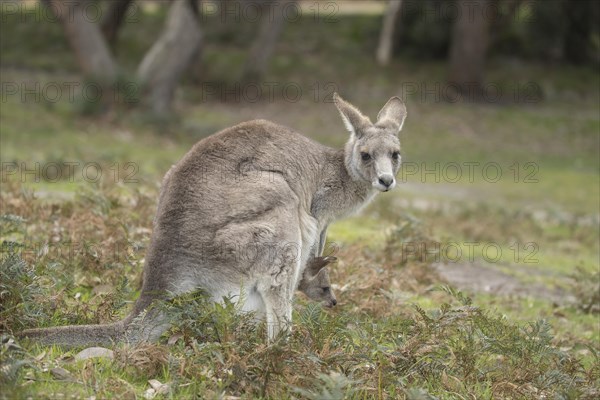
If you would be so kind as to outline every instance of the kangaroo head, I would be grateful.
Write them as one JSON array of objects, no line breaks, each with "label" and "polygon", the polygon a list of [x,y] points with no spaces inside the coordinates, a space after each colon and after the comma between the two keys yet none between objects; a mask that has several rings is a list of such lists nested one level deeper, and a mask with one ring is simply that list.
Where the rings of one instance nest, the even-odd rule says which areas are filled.
[{"label": "kangaroo head", "polygon": [[337,301],[331,287],[327,265],[337,260],[335,257],[316,257],[308,264],[298,288],[301,291],[312,300],[322,302],[323,306],[328,307],[332,307],[336,305]]},{"label": "kangaroo head", "polygon": [[354,180],[362,181],[383,192],[393,189],[396,184],[395,176],[399,169],[401,163],[399,134],[407,114],[404,102],[399,97],[393,97],[386,103],[377,116],[377,122],[374,124],[355,107],[334,93],[334,102],[340,113],[345,126],[350,132],[350,137],[345,148],[345,163],[349,173]]}]

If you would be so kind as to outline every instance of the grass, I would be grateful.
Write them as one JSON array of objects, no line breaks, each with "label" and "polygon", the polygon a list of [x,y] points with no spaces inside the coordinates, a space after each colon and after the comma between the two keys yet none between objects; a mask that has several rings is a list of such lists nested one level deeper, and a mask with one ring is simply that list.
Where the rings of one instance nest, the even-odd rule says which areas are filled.
[{"label": "grass", "polygon": [[[7,398],[140,398],[150,389],[150,378],[169,386],[164,398],[357,398],[596,398],[600,393],[598,302],[599,157],[598,74],[586,67],[523,65],[517,70],[499,60],[491,60],[488,77],[509,92],[519,83],[535,82],[544,90],[543,100],[532,104],[477,105],[440,103],[419,93],[406,94],[409,84],[435,85],[445,79],[442,63],[398,60],[385,69],[373,65],[369,54],[376,40],[378,21],[374,16],[344,15],[344,24],[305,19],[287,28],[265,80],[282,84],[294,82],[304,89],[298,102],[284,101],[279,91],[272,101],[223,103],[217,98],[203,99],[196,71],[188,77],[177,99],[178,120],[157,121],[140,110],[123,108],[106,115],[92,113],[78,96],[72,101],[21,101],[20,95],[6,97],[0,107],[2,178],[0,308],[2,397]],[[410,114],[402,135],[404,169],[397,190],[380,196],[359,215],[332,225],[328,239],[340,262],[331,274],[339,305],[327,311],[298,295],[292,336],[267,346],[261,328],[235,312],[235,305],[213,306],[196,293],[168,303],[176,325],[159,343],[136,348],[116,347],[114,359],[72,360],[78,352],[14,341],[13,334],[25,328],[115,321],[125,315],[140,289],[142,265],[162,176],[197,140],[229,125],[260,116],[288,125],[327,145],[341,146],[347,137],[333,105],[324,102],[333,85],[372,117],[386,98],[404,90]],[[8,17],[1,26],[2,82],[73,82],[80,78],[58,26],[29,17],[24,22]],[[450,260],[435,253],[406,252],[409,245],[439,247],[454,241],[465,255],[469,243],[499,245],[504,256],[491,263],[478,251],[471,260],[464,256],[456,263],[482,265],[481,271],[498,270],[520,284],[537,288],[525,294],[483,292],[470,286],[453,289],[438,266]],[[230,86],[255,27],[245,26],[238,32],[208,23],[202,83]],[[165,16],[159,8],[125,29],[116,51],[126,73],[132,72],[157,31],[151,26]],[[443,172],[450,164],[479,163],[472,180],[465,171],[456,182]],[[536,263],[529,264],[514,256],[513,245],[537,244]],[[8,174],[7,162],[39,169],[39,183],[20,170]],[[482,173],[483,165],[496,162],[503,174],[496,183]],[[60,179],[47,166],[60,164]],[[555,299],[546,294],[559,289],[564,296]],[[101,169],[100,179],[90,174]]]}]

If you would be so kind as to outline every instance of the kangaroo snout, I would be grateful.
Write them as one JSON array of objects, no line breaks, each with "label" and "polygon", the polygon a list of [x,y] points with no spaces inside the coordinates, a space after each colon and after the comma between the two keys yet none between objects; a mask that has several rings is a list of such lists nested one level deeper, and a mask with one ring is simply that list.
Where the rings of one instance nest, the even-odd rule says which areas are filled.
[{"label": "kangaroo snout", "polygon": [[322,304],[324,307],[331,308],[337,305],[337,301],[335,298],[331,298],[331,299],[324,301]]},{"label": "kangaroo snout", "polygon": [[388,191],[394,188],[395,186],[395,179],[393,175],[389,174],[384,174],[378,177],[378,179],[377,184],[375,185],[378,190],[383,191]]},{"label": "kangaroo snout", "polygon": [[393,176],[389,175],[384,175],[380,177],[379,178],[379,183],[387,187],[391,186],[394,182],[394,180]]}]

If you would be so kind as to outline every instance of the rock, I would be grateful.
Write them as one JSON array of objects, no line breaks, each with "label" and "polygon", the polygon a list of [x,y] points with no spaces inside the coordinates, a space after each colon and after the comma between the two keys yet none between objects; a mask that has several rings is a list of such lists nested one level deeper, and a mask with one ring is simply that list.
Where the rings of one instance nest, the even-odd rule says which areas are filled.
[{"label": "rock", "polygon": [[165,394],[169,392],[170,388],[169,384],[163,384],[159,381],[155,379],[152,379],[147,382],[149,383],[156,394]]},{"label": "rock", "polygon": [[51,374],[53,375],[55,379],[60,380],[67,380],[71,379],[71,373],[63,368],[59,367],[57,367],[50,370]]},{"label": "rock", "polygon": [[83,350],[74,356],[76,361],[89,359],[90,358],[103,358],[114,359],[114,352],[109,349],[101,347],[91,347]]}]

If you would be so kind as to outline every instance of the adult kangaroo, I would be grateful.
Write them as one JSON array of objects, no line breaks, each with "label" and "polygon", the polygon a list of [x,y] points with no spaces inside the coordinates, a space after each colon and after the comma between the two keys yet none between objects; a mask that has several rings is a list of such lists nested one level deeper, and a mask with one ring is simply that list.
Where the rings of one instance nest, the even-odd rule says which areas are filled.
[{"label": "adult kangaroo", "polygon": [[152,303],[202,288],[215,301],[222,301],[224,296],[238,297],[243,309],[266,317],[268,338],[272,340],[282,331],[290,328],[294,293],[310,260],[322,254],[328,225],[335,220],[357,211],[372,199],[377,192],[387,192],[396,186],[395,176],[401,163],[399,134],[406,116],[406,107],[401,99],[393,97],[382,108],[375,123],[335,93],[333,99],[350,134],[344,149],[330,149],[287,128],[265,120],[250,121],[226,129],[200,141],[166,174],[162,185],[154,228],[145,260],[143,286],[132,312],[123,320],[112,324],[73,326],[26,330],[19,335],[43,343],[71,346],[106,345],[121,341],[132,343],[157,340],[169,326],[169,319],[160,308],[150,307]]}]

